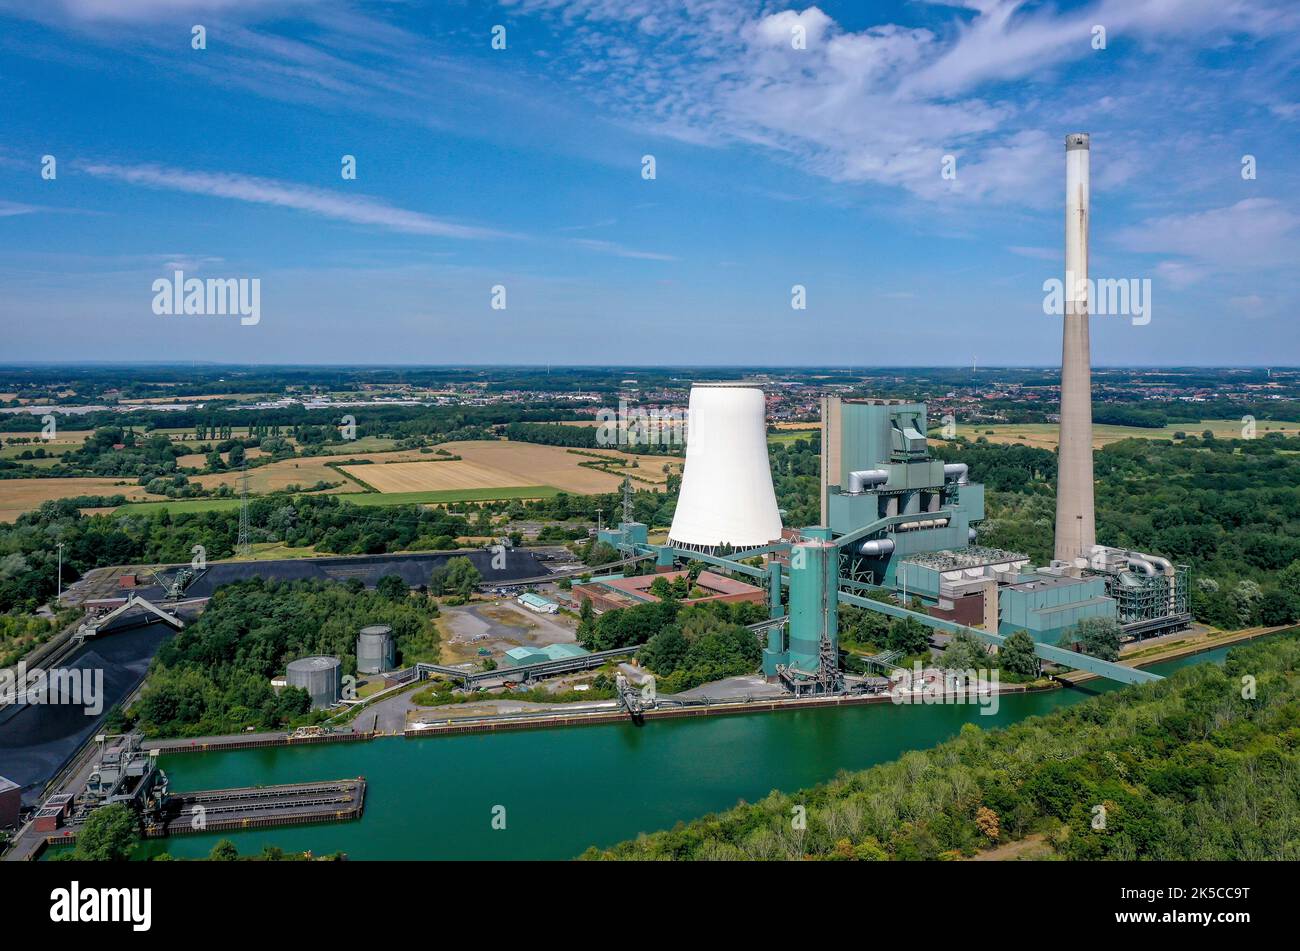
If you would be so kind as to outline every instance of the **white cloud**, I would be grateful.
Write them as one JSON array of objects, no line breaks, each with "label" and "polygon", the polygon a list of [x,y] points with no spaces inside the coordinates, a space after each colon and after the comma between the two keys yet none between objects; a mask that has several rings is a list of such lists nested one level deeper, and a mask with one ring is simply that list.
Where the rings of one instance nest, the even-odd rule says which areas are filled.
[{"label": "white cloud", "polygon": [[8,217],[35,213],[42,210],[40,207],[2,200],[0,200],[0,217]]},{"label": "white cloud", "polygon": [[[740,143],[775,152],[813,174],[839,182],[896,185],[929,200],[960,198],[1033,206],[1059,201],[1060,139],[1075,121],[1120,125],[1141,115],[1124,133],[1125,146],[1098,169],[1098,184],[1117,186],[1139,171],[1128,156],[1162,137],[1150,129],[1154,75],[1177,88],[1178,81],[1157,70],[1164,57],[1184,63],[1187,49],[1228,47],[1243,35],[1253,40],[1286,35],[1300,23],[1300,15],[1279,0],[1107,0],[1065,10],[1018,0],[973,0],[936,6],[962,6],[968,11],[932,30],[887,23],[847,30],[816,6],[777,12],[758,0],[684,0],[676,4],[623,0],[502,0],[522,13],[550,13],[563,25],[556,32],[568,44],[568,56],[554,56],[555,70],[596,102],[633,117],[638,127],[701,146]],[[1053,100],[1017,83],[1057,77],[1073,64],[1135,42],[1142,45],[1143,74],[1116,72],[1096,82],[1096,96],[1080,85]],[[943,155],[957,155],[960,173],[954,182],[939,177]],[[1092,45],[1092,25],[1106,26],[1108,49],[1097,52]],[[806,29],[807,49],[793,49],[790,32],[798,25]],[[653,12],[653,36],[631,28]]]},{"label": "white cloud", "polygon": [[1195,275],[1227,268],[1254,270],[1294,264],[1297,256],[1297,239],[1300,235],[1300,217],[1275,200],[1268,198],[1249,198],[1231,205],[1192,213],[1151,218],[1119,232],[1116,237],[1120,246],[1135,252],[1179,256],[1195,264],[1164,263],[1160,266],[1187,283]]},{"label": "white cloud", "polygon": [[400,232],[456,239],[479,239],[513,237],[503,232],[454,223],[420,212],[399,208],[369,196],[344,194],[286,182],[226,172],[196,172],[148,164],[127,166],[98,163],[82,163],[79,169],[97,177],[113,179],[130,184],[287,208],[323,217]]}]

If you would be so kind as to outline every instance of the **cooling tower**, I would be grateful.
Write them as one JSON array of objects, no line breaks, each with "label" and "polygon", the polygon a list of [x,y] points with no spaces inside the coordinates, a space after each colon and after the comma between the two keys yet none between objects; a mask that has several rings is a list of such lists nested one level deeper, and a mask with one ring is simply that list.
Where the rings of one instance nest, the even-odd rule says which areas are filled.
[{"label": "cooling tower", "polygon": [[764,392],[760,385],[732,383],[693,384],[689,401],[688,440],[680,493],[669,537],[670,546],[710,553],[723,544],[738,549],[764,545],[779,538],[782,528],[772,481],[767,448]]},{"label": "cooling tower", "polygon": [[1055,527],[1055,559],[1067,562],[1087,557],[1095,543],[1095,528],[1090,368],[1088,277],[1089,197],[1089,169],[1090,141],[1088,133],[1076,133],[1066,136],[1066,163],[1065,280],[1056,522]]}]

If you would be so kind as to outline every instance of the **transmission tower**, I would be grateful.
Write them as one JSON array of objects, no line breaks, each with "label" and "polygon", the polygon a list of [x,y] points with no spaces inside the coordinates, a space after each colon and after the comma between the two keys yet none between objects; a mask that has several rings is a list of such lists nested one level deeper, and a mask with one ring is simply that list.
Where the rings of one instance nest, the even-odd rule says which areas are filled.
[{"label": "transmission tower", "polygon": [[623,484],[623,523],[631,523],[633,519],[632,490],[630,476],[625,476]]},{"label": "transmission tower", "polygon": [[241,500],[239,530],[236,548],[236,554],[241,557],[248,557],[251,553],[249,525],[248,496],[248,487],[246,463],[241,463]]}]

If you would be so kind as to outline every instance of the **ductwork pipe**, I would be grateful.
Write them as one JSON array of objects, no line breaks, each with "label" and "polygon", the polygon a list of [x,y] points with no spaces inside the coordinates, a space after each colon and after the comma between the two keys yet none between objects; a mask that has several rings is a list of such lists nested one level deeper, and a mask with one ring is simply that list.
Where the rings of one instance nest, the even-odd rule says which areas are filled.
[{"label": "ductwork pipe", "polygon": [[1153,577],[1157,574],[1156,567],[1150,562],[1143,558],[1136,557],[1130,555],[1127,560],[1127,566],[1131,569],[1140,571],[1149,577]]},{"label": "ductwork pipe", "polygon": [[887,482],[889,475],[888,470],[880,469],[851,471],[848,475],[848,483],[847,488],[849,494],[861,494],[865,488],[882,485]]},{"label": "ductwork pipe", "polygon": [[874,539],[863,543],[859,550],[862,555],[874,557],[882,557],[893,553],[895,549],[895,542],[891,539]]},{"label": "ductwork pipe", "polygon": [[968,465],[964,463],[949,463],[944,465],[944,478],[946,480],[952,477],[956,477],[956,482],[960,485],[968,484]]},{"label": "ductwork pipe", "polygon": [[1167,615],[1173,615],[1176,611],[1175,571],[1171,562],[1163,557],[1143,554],[1142,558],[1159,570],[1166,580],[1167,596],[1166,611]]}]

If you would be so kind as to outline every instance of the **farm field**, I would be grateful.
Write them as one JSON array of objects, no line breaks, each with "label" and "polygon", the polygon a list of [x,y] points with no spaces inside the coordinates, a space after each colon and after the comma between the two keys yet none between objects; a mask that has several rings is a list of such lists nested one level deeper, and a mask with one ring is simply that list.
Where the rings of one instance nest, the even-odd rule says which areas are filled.
[{"label": "farm field", "polygon": [[[248,489],[251,494],[266,494],[295,485],[307,488],[320,481],[345,483],[328,491],[332,493],[360,492],[364,490],[362,486],[344,477],[338,470],[330,468],[322,461],[326,456],[316,459],[290,459],[247,470]],[[241,474],[239,469],[216,474],[195,476],[190,480],[209,490],[224,485],[236,490],[241,489]]]},{"label": "farm field", "polygon": [[[497,471],[495,484],[499,486],[541,484],[553,486],[562,491],[580,494],[591,494],[617,491],[622,483],[622,476],[579,465],[585,461],[597,461],[562,447],[501,440],[477,440],[448,443],[442,447],[465,460]],[[601,454],[619,455],[642,462],[638,468],[629,470],[642,478],[662,483],[665,479],[661,468],[668,460],[657,457],[641,457],[602,449]]]},{"label": "farm field", "polygon": [[[6,448],[27,449],[33,449],[39,446],[44,446],[48,451],[52,448],[68,448],[80,446],[93,433],[89,430],[58,430],[54,439],[48,441],[40,438],[40,430],[16,432],[12,431],[0,432],[0,443],[6,443]],[[18,444],[12,447],[7,446],[7,441],[13,438],[25,438],[33,441],[23,444]]]},{"label": "farm field", "polygon": [[103,496],[122,495],[129,499],[143,499],[148,497],[141,486],[120,480],[105,478],[0,479],[0,522],[11,522],[23,513],[39,507],[42,502],[64,498],[89,495]]},{"label": "farm field", "polygon": [[486,465],[465,460],[427,461],[394,462],[381,465],[343,466],[343,471],[381,493],[395,493],[465,489],[499,488],[509,485],[530,484],[533,480],[524,480]]},{"label": "farm field", "polygon": [[766,441],[770,444],[782,444],[789,445],[800,439],[806,440],[819,431],[815,429],[811,430],[804,430],[786,429],[776,433],[769,433]]},{"label": "farm field", "polygon": [[[1220,438],[1241,438],[1243,425],[1240,420],[1205,420],[1195,423],[1180,423],[1156,429],[1102,424],[1095,424],[1093,428],[1093,448],[1099,448],[1121,440],[1133,438],[1150,439],[1172,439],[1177,431],[1196,436],[1208,429]],[[963,427],[959,424],[958,433],[972,439],[982,437],[995,444],[1021,443],[1035,448],[1056,449],[1060,429],[1057,424],[1039,424],[975,425]],[[1261,436],[1269,432],[1280,432],[1290,435],[1300,434],[1300,423],[1261,420],[1256,423],[1256,436]],[[937,434],[932,433],[932,438],[938,438]]]},{"label": "farm field", "polygon": [[[368,460],[375,463],[400,462],[431,458],[426,454],[422,454],[417,450],[405,450],[400,452],[355,453],[290,458],[248,470],[249,491],[253,494],[264,494],[296,484],[305,488],[323,480],[329,482],[346,481],[346,485],[329,491],[341,493],[365,491],[363,486],[350,481],[337,469],[331,468],[328,464],[353,460]],[[193,481],[207,488],[227,485],[236,490],[240,489],[240,471],[233,471],[193,477]],[[372,469],[373,465],[358,468]]]},{"label": "farm field", "polygon": [[[553,497],[560,491],[553,486],[517,486],[512,487],[409,492],[377,493],[349,493],[344,501],[363,507],[377,507],[408,504],[445,504],[461,502],[540,499]],[[165,509],[175,514],[212,511],[237,511],[241,500],[235,499],[196,499],[138,502],[129,503],[114,510],[114,514],[149,514]]]}]

